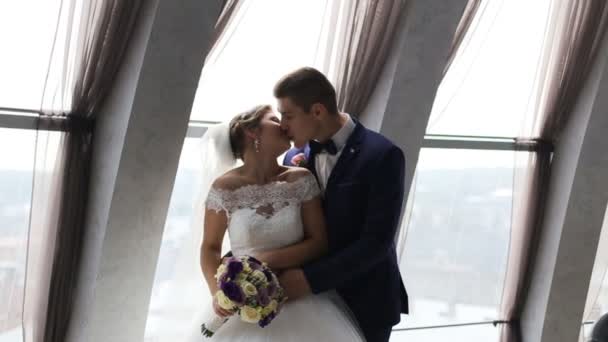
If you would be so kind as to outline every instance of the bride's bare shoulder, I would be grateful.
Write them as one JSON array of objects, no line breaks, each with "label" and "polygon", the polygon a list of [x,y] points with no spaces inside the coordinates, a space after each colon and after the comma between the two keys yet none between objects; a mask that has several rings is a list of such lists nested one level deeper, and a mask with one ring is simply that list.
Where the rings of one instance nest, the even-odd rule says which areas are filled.
[{"label": "bride's bare shoulder", "polygon": [[240,173],[238,169],[232,169],[227,172],[214,180],[212,187],[216,189],[227,190],[233,190],[242,186],[247,182],[244,178]]}]

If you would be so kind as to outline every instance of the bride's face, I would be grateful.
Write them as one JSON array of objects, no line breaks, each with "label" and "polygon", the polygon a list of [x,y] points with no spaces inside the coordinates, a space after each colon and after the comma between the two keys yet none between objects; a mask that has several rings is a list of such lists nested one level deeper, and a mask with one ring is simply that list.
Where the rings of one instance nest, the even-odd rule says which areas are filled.
[{"label": "bride's face", "polygon": [[260,122],[259,141],[260,139],[260,150],[270,155],[275,158],[281,155],[291,147],[290,141],[287,135],[281,128],[280,121],[275,112],[267,112]]}]

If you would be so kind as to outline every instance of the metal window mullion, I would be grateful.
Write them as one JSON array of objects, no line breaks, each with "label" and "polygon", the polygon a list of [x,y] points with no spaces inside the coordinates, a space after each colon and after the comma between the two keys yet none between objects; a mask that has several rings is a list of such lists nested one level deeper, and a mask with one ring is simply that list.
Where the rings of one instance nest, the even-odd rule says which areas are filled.
[{"label": "metal window mullion", "polygon": [[441,138],[425,137],[422,146],[424,148],[458,149],[482,150],[517,151],[529,151],[531,152],[536,151],[540,148],[540,144],[533,142],[518,142],[514,140],[507,140],[503,139],[499,140],[484,139],[476,140],[453,139]]},{"label": "metal window mullion", "polygon": [[461,323],[441,325],[435,325],[415,327],[405,328],[395,328],[391,330],[394,332],[409,331],[420,330],[435,329],[446,328],[463,327],[472,326],[487,325],[491,325],[496,326],[500,324],[509,324],[511,321],[501,320],[497,320],[493,321],[487,321],[475,322]]},{"label": "metal window mullion", "polygon": [[30,129],[34,130],[37,128],[37,124],[38,116],[31,116],[11,114],[0,114],[0,128],[26,129]]}]

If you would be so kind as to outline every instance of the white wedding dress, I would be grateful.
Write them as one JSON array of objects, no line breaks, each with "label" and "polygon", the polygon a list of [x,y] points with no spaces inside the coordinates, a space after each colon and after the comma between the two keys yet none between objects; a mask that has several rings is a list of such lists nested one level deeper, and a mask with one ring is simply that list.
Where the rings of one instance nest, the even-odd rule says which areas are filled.
[{"label": "white wedding dress", "polygon": [[[303,226],[300,211],[301,203],[321,194],[313,175],[308,174],[292,182],[274,182],[263,185],[248,185],[232,190],[211,188],[206,203],[207,208],[226,212],[228,217],[228,232],[233,255],[251,255],[259,251],[281,248],[301,241],[304,236]],[[255,342],[278,341],[282,342],[365,341],[361,333],[348,309],[336,292],[329,291],[318,295],[309,295],[300,299],[287,302],[278,316],[267,327],[262,328],[255,324],[244,323],[238,316],[231,317],[216,333],[209,341],[232,341]],[[200,325],[203,321],[198,321],[196,331],[188,341],[203,341],[207,339],[200,334]],[[210,307],[196,319],[209,317]]]}]

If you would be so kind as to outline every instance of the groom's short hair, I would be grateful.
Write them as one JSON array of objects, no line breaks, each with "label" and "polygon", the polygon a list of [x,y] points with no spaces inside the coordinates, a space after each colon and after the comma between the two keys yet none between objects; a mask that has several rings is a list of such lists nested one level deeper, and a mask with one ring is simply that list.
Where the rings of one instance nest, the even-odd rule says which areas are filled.
[{"label": "groom's short hair", "polygon": [[307,112],[310,111],[312,105],[316,103],[320,103],[324,105],[329,112],[334,114],[338,113],[335,89],[329,80],[319,71],[310,67],[303,67],[288,74],[279,80],[274,89],[274,96],[277,98],[289,98],[298,106]]}]

